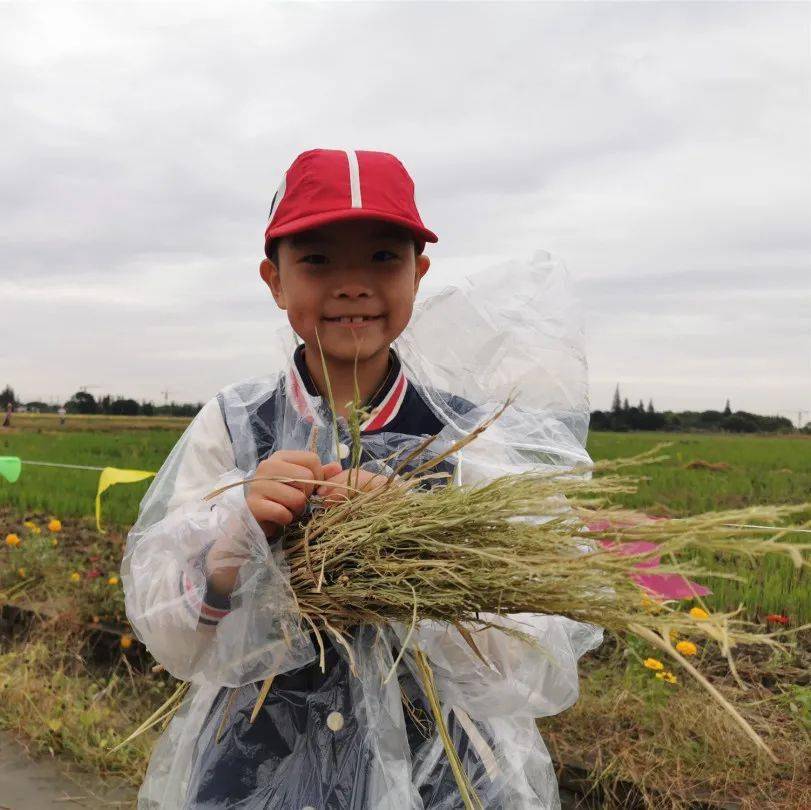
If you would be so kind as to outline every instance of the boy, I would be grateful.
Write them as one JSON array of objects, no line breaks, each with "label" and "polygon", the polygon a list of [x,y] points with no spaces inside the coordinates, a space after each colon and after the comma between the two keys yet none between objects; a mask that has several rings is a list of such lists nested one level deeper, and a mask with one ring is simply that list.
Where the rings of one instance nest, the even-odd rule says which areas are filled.
[{"label": "boy", "polygon": [[[314,639],[298,613],[279,539],[284,527],[305,517],[313,493],[329,501],[340,496],[350,462],[346,404],[353,398],[355,379],[370,416],[362,426],[361,489],[381,485],[381,458],[411,450],[424,436],[441,434],[476,411],[472,403],[409,378],[392,344],[408,325],[419,283],[431,265],[423,247],[438,238],[424,226],[415,205],[413,182],[400,162],[388,153],[314,150],[301,154],[288,170],[271,206],[260,275],[300,340],[284,373],[228,387],[205,406],[171,454],[145,498],[122,565],[128,615],[138,635],[171,673],[196,685],[156,749],[139,799],[142,808],[369,808],[458,808],[462,801],[423,693],[405,655],[394,678],[384,681],[403,640],[398,628],[359,627],[332,635]],[[425,623],[413,636],[433,662],[447,726],[461,762],[485,807],[554,807],[558,799],[551,764],[532,717],[558,711],[576,700],[576,659],[588,645],[568,624],[544,619],[532,629],[546,650],[529,654],[516,640],[491,630],[481,634],[479,648],[494,665],[486,668],[453,628]],[[315,480],[318,485],[255,480],[206,503],[201,497],[222,485],[257,476]],[[322,352],[336,408],[337,436],[333,435]],[[254,712],[262,682],[271,677],[270,691]]]}]

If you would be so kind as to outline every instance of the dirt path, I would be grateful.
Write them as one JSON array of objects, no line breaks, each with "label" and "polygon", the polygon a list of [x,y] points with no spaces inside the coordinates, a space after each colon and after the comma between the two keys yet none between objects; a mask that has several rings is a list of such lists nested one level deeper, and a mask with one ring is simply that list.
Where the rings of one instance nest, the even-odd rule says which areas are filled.
[{"label": "dirt path", "polygon": [[135,791],[127,787],[120,788],[102,785],[90,775],[69,770],[69,764],[61,759],[42,758],[32,759],[21,745],[9,734],[0,731],[0,810],[68,810],[72,808],[115,808],[128,809],[134,807]]}]

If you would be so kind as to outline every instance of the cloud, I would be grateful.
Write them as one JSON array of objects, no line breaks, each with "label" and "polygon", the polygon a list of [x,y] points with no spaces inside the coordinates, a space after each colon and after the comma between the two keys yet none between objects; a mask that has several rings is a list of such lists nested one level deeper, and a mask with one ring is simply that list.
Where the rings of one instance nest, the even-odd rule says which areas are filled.
[{"label": "cloud", "polygon": [[282,173],[299,151],[318,146],[386,149],[399,155],[414,175],[423,219],[441,236],[426,285],[428,292],[475,269],[547,249],[566,259],[584,301],[595,405],[607,403],[616,381],[665,407],[703,407],[728,396],[752,410],[793,409],[811,403],[807,302],[811,196],[811,108],[808,103],[807,38],[810,10],[803,5],[675,4],[240,4],[239,14],[214,3],[125,5],[7,4],[0,7],[0,101],[6,113],[0,152],[0,307],[4,313],[0,371],[24,398],[64,398],[92,377],[104,390],[155,398],[168,386],[178,399],[205,399],[229,381],[263,372],[266,342],[282,317],[256,274],[267,207]]}]

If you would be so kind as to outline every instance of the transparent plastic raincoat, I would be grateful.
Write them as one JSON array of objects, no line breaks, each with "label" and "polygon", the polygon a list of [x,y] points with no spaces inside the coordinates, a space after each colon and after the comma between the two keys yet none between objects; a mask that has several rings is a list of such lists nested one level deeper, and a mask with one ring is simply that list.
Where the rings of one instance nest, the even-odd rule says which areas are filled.
[{"label": "transparent plastic raincoat", "polygon": [[[454,810],[463,804],[409,650],[422,649],[431,664],[446,725],[469,779],[485,808],[558,808],[556,776],[534,719],[563,711],[578,699],[577,659],[602,640],[599,629],[560,617],[539,615],[481,616],[531,635],[534,645],[493,628],[476,631],[476,643],[488,667],[451,624],[419,622],[394,677],[384,682],[409,628],[393,623],[384,627],[360,626],[348,630],[357,670],[352,673],[346,649],[324,632],[325,671],[320,668],[318,640],[299,618],[280,541],[269,542],[246,505],[243,487],[233,487],[210,502],[202,498],[212,490],[250,475],[261,460],[280,449],[309,449],[315,424],[318,454],[324,463],[340,455],[349,441],[346,423],[340,419],[336,438],[329,409],[308,378],[289,326],[277,336],[272,374],[224,389],[201,410],[167,459],[142,502],[138,520],[129,536],[122,568],[128,617],[140,639],[171,674],[194,685],[155,748],[139,798],[139,808],[218,808],[306,810]],[[584,462],[588,416],[585,365],[579,321],[560,263],[543,252],[527,263],[514,262],[477,275],[426,299],[416,308],[411,323],[393,347],[389,374],[362,432],[362,467],[376,471],[391,452],[406,453],[426,435],[439,434],[430,451],[437,453],[476,426],[516,391],[517,399],[494,425],[445,465],[456,484],[483,482],[504,474]],[[207,592],[206,551],[217,538],[228,538],[240,575],[230,600]],[[254,723],[249,720],[263,680],[274,675],[272,686]]]}]

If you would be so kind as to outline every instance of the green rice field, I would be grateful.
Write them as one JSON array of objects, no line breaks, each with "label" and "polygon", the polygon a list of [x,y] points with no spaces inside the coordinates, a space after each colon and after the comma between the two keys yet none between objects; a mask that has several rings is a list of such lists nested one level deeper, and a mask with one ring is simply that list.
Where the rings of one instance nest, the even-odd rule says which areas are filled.
[{"label": "green rice field", "polygon": [[[624,496],[624,504],[657,515],[674,516],[767,503],[794,503],[811,501],[811,439],[807,437],[695,434],[628,433],[592,433],[588,447],[595,459],[629,457],[667,442],[667,461],[635,471],[644,477],[636,494]],[[118,417],[71,417],[63,428],[53,418],[32,416],[18,419],[14,428],[0,432],[0,455],[15,455],[24,459],[103,467],[108,466],[157,471],[189,420],[130,420]],[[0,478],[0,503],[23,518],[34,513],[62,518],[92,516],[98,474],[90,471],[57,469],[24,465],[20,480],[12,485]],[[710,605],[730,610],[743,601],[749,614],[783,613],[800,622],[811,620],[810,584],[798,576],[786,560],[769,560],[763,563],[738,569],[747,582],[717,581],[710,583],[716,594]],[[125,530],[135,520],[140,500],[151,482],[112,487],[104,497],[104,521]]]}]

